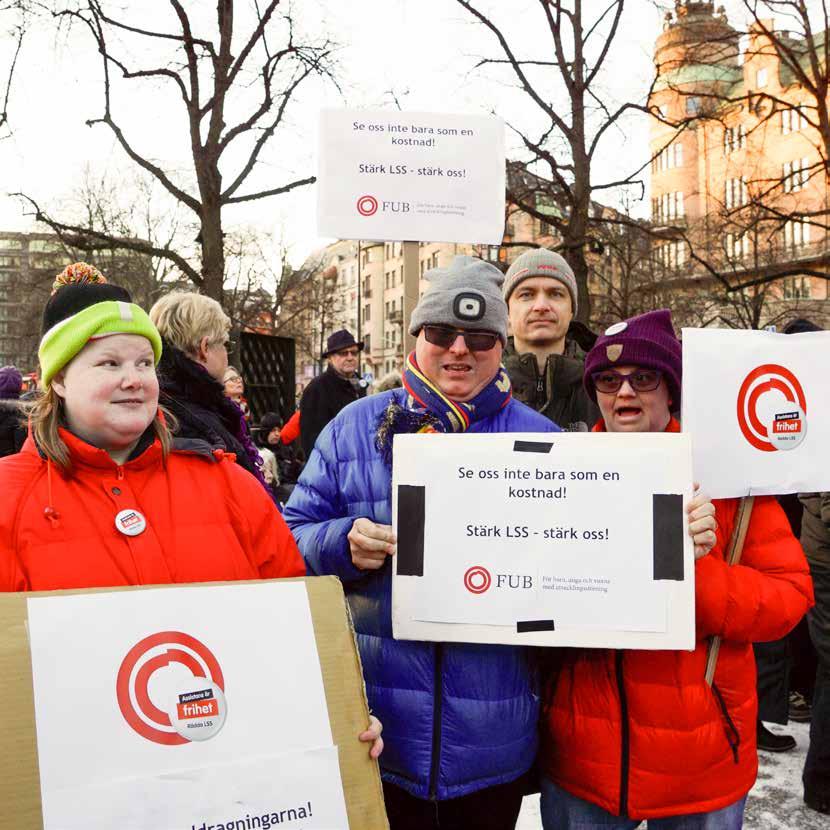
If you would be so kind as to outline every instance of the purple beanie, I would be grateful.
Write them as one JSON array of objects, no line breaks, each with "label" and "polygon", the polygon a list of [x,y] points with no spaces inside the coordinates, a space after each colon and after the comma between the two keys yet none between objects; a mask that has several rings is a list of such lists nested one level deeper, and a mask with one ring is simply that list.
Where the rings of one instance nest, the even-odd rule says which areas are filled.
[{"label": "purple beanie", "polygon": [[22,374],[13,366],[4,366],[0,368],[0,399],[17,399],[20,397],[22,384]]},{"label": "purple beanie", "polygon": [[674,332],[670,310],[662,309],[643,314],[610,326],[598,339],[586,358],[583,382],[588,394],[595,403],[597,398],[592,375],[607,368],[621,365],[645,367],[660,370],[665,378],[671,397],[671,411],[679,410],[681,397],[682,357],[681,344]]}]

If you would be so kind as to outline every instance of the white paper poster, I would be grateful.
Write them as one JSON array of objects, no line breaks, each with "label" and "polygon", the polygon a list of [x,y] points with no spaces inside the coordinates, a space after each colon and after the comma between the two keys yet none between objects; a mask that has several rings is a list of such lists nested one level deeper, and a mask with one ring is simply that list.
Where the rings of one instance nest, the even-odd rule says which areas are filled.
[{"label": "white paper poster", "polygon": [[[176,588],[28,599],[40,779],[45,830],[108,830],[113,827],[198,828],[206,818],[292,810],[298,821],[286,825],[307,828],[348,827],[305,584],[271,582],[255,585]],[[150,818],[163,815],[161,824]]]},{"label": "white paper poster", "polygon": [[503,238],[505,215],[505,145],[503,120],[491,116],[346,109],[324,109],[320,118],[318,189],[318,234],[344,239],[407,240],[467,243],[500,244]]},{"label": "white paper poster", "polygon": [[830,363],[830,331],[788,335],[748,330],[683,329],[683,390],[682,417],[683,431],[692,437],[695,478],[709,495],[717,498],[830,490],[830,417],[830,384],[827,379],[827,367]]},{"label": "white paper poster", "polygon": [[397,638],[649,648],[692,648],[694,641],[694,582],[692,545],[686,530],[685,503],[692,487],[690,446],[687,436],[658,434],[621,435],[560,433],[555,435],[396,435],[394,454],[393,500],[398,543],[393,580],[393,628]]}]

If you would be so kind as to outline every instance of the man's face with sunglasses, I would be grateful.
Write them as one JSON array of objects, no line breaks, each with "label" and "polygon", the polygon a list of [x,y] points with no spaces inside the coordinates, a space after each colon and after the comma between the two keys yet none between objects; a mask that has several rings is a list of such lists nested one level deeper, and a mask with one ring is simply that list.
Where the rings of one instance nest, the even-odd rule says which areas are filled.
[{"label": "man's face with sunglasses", "polygon": [[498,335],[488,331],[469,329],[464,330],[442,325],[425,325],[418,334],[416,345],[416,358],[423,373],[448,397],[456,401],[465,402],[476,396],[495,376],[499,370],[503,348]]},{"label": "man's face with sunglasses", "polygon": [[672,403],[666,382],[659,370],[628,365],[607,369],[593,373],[592,378],[597,394],[597,401],[608,432],[663,432],[670,419],[670,407]]}]

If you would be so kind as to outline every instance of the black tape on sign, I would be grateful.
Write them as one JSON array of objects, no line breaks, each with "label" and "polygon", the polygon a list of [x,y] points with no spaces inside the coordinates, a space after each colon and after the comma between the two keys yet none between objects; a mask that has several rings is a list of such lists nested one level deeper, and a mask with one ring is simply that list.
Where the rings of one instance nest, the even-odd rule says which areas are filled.
[{"label": "black tape on sign", "polygon": [[684,580],[683,537],[684,531],[683,502],[681,494],[653,494],[653,580]]},{"label": "black tape on sign", "polygon": [[514,451],[519,452],[539,453],[548,454],[553,446],[553,443],[524,441],[518,440],[514,442]]},{"label": "black tape on sign", "polygon": [[396,566],[398,575],[415,576],[422,577],[424,560],[425,490],[424,486],[398,485],[398,513]]},{"label": "black tape on sign", "polygon": [[540,620],[538,621],[517,621],[517,633],[525,633],[545,631],[555,631],[554,620]]}]

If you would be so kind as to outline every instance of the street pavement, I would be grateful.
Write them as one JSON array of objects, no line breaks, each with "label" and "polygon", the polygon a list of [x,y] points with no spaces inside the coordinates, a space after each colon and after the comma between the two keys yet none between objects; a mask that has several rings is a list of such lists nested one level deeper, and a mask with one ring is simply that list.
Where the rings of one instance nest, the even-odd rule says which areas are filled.
[{"label": "street pavement", "polygon": [[[804,805],[801,776],[809,739],[809,724],[793,724],[783,727],[770,724],[771,731],[790,733],[796,738],[798,745],[795,751],[781,754],[759,753],[760,767],[757,781],[748,799],[743,830],[830,830],[830,817],[815,812]],[[537,795],[526,797],[516,830],[540,830],[539,799]]]}]

